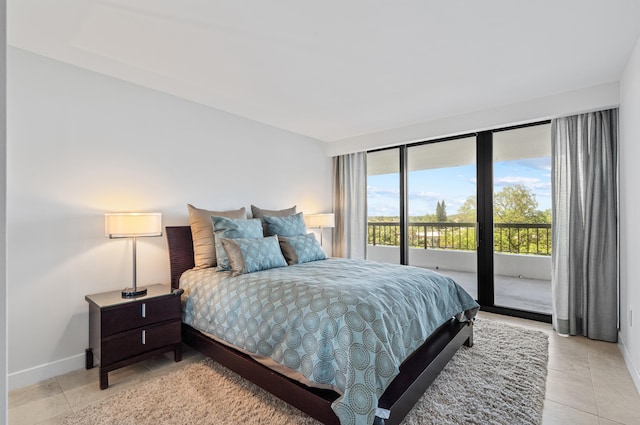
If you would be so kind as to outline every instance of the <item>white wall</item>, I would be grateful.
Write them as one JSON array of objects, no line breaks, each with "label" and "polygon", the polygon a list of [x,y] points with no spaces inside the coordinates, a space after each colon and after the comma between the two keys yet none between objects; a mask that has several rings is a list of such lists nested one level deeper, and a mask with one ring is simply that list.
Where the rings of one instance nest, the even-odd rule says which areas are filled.
[{"label": "white wall", "polygon": [[[186,203],[209,209],[233,209],[252,204],[273,210],[297,204],[302,212],[328,212],[331,207],[331,159],[327,157],[325,143],[274,128],[181,99],[57,62],[11,47],[8,52],[7,218],[8,222],[9,387],[18,387],[83,366],[88,337],[87,294],[120,289],[131,283],[131,246],[128,240],[110,240],[104,237],[104,211],[162,211],[165,225],[188,224]],[[138,284],[168,282],[169,272],[165,238],[143,238],[138,241]]]},{"label": "white wall", "polygon": [[[640,179],[640,168],[637,163],[640,158],[640,40],[638,40],[620,83],[620,188],[620,293],[620,333],[621,347],[628,367],[639,391],[640,391],[640,264],[638,260],[640,256],[640,214],[640,191],[637,183]],[[633,312],[633,324],[631,320],[631,312]]]},{"label": "white wall", "polygon": [[0,0],[0,319],[0,423],[8,423],[7,404],[7,338],[7,306],[6,265],[6,83],[6,0]]}]

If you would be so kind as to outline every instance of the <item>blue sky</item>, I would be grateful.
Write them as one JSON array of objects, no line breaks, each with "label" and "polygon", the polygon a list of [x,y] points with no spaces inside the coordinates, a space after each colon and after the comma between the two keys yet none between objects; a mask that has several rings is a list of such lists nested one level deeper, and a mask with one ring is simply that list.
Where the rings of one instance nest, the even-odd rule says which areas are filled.
[{"label": "blue sky", "polygon": [[[455,214],[468,197],[476,194],[476,169],[475,165],[468,165],[455,167],[416,171],[409,173],[409,216],[435,214],[437,201],[445,200],[447,215]],[[494,193],[509,185],[521,184],[528,188],[535,194],[539,210],[551,209],[551,162],[550,157],[499,162],[494,163]],[[368,176],[368,216],[399,216],[399,187],[397,174]]]}]

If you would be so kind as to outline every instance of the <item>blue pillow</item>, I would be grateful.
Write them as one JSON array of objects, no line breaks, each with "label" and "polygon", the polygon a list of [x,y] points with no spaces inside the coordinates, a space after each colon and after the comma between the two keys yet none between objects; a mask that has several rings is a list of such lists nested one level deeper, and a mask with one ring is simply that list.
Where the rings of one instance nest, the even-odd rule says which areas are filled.
[{"label": "blue pillow", "polygon": [[288,266],[282,254],[279,245],[277,236],[271,236],[262,238],[239,238],[235,239],[221,238],[222,245],[227,254],[233,274],[235,275],[254,272],[274,268]]},{"label": "blue pillow", "polygon": [[275,235],[288,237],[306,234],[306,226],[303,217],[303,212],[283,217],[271,216],[262,216],[265,223],[266,231],[266,236],[270,236]]},{"label": "blue pillow", "polygon": [[215,243],[217,266],[217,271],[232,270],[226,253],[221,243],[220,239],[225,238],[262,238],[263,234],[262,224],[260,219],[231,219],[226,217],[216,216],[211,216],[215,238]]},{"label": "blue pillow", "polygon": [[280,237],[279,240],[281,250],[286,260],[289,265],[298,264],[314,261],[323,260],[327,258],[326,254],[316,239],[314,233],[309,233],[311,234],[289,237]]}]

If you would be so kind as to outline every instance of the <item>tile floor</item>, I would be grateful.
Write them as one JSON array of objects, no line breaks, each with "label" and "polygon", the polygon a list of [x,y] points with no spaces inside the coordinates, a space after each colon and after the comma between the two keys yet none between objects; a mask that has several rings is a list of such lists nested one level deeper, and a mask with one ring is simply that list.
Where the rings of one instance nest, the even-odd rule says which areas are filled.
[{"label": "tile floor", "polygon": [[[567,338],[556,335],[547,324],[481,312],[479,317],[543,331],[549,335],[549,362],[543,425],[608,425],[621,424],[640,425],[640,397],[624,364],[623,359],[616,344],[593,341],[580,337]],[[56,377],[31,386],[11,391],[9,395],[9,425],[58,424],[67,412],[81,408],[148,379],[181,367],[186,363],[201,360],[201,355],[185,347],[183,362],[174,363],[171,355],[146,361],[109,374],[110,385],[107,390],[99,391],[97,368],[88,371],[80,370]]]}]

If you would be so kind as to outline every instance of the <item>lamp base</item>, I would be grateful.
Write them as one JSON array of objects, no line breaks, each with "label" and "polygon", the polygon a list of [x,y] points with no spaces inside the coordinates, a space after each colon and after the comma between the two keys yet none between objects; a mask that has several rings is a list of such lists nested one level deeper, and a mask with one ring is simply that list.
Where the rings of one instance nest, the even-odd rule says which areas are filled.
[{"label": "lamp base", "polygon": [[143,287],[139,288],[126,288],[122,290],[122,297],[125,298],[132,298],[141,296],[145,296],[147,293],[147,288]]}]

